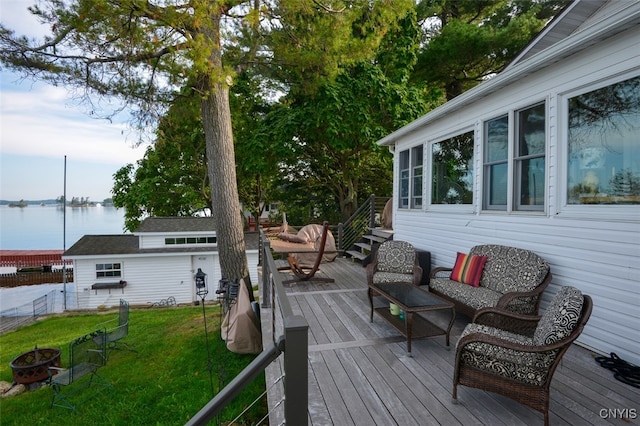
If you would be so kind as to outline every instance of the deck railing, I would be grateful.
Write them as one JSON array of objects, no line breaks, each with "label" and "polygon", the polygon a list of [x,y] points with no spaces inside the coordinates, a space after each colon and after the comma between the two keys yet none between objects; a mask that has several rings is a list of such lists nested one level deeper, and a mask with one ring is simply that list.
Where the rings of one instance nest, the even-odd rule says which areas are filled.
[{"label": "deck railing", "polygon": [[369,229],[374,228],[380,225],[382,215],[385,205],[390,197],[378,197],[371,195],[367,201],[361,205],[351,217],[344,222],[338,225],[338,233],[336,242],[337,250],[343,252],[350,249]]},{"label": "deck railing", "polygon": [[186,425],[204,425],[220,413],[223,408],[255,378],[282,355],[282,379],[276,383],[282,388],[276,393],[282,396],[282,405],[284,409],[284,424],[308,425],[308,323],[302,316],[294,315],[270,249],[270,243],[260,229],[261,241],[260,247],[261,255],[262,277],[260,299],[262,309],[271,308],[271,342],[264,345],[264,349],[253,361],[190,420]]}]

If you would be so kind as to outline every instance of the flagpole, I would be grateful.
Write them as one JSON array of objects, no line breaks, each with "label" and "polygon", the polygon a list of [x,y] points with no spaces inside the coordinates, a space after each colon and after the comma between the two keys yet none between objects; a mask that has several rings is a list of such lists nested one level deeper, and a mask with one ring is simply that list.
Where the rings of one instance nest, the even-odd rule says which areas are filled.
[{"label": "flagpole", "polygon": [[[66,250],[66,163],[67,157],[65,154],[64,159],[64,178],[63,201],[63,255]],[[63,258],[63,284],[64,306],[64,311],[68,310],[67,309],[67,296],[66,285],[67,281],[66,268],[66,262]]]}]

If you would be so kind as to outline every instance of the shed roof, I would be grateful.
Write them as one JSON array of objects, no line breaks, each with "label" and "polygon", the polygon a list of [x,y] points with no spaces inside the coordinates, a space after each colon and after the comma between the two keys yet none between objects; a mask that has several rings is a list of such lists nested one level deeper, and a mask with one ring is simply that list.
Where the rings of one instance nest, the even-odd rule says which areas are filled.
[{"label": "shed roof", "polygon": [[183,232],[194,232],[215,231],[215,225],[213,217],[203,217],[185,216],[183,217],[150,217],[143,220],[134,233],[141,233],[150,232],[160,233]]},{"label": "shed roof", "polygon": [[[124,234],[122,235],[85,235],[63,253],[63,257],[68,258],[83,256],[129,255],[140,254],[179,253],[188,253],[217,252],[219,247],[205,246],[179,246],[145,249],[139,249],[139,235]],[[257,232],[245,233],[245,244],[247,250],[257,250],[259,245],[259,237]]]}]

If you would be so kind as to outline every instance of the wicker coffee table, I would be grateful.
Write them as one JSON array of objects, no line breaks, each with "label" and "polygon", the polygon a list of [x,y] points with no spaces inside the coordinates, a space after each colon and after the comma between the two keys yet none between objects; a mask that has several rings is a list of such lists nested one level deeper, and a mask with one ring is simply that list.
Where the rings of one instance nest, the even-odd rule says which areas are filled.
[{"label": "wicker coffee table", "polygon": [[[370,319],[373,323],[373,316],[374,310],[395,328],[407,339],[407,352],[411,355],[411,342],[413,338],[422,338],[446,335],[446,345],[449,346],[449,336],[455,317],[455,311],[454,304],[419,287],[406,283],[384,283],[369,285],[368,293],[371,309]],[[442,310],[450,310],[451,318],[446,330],[434,324],[420,315],[413,315],[418,312],[439,311]],[[374,297],[381,297],[387,301],[398,305],[404,312],[404,320],[397,315],[392,315],[387,302],[383,307],[374,308]]]}]

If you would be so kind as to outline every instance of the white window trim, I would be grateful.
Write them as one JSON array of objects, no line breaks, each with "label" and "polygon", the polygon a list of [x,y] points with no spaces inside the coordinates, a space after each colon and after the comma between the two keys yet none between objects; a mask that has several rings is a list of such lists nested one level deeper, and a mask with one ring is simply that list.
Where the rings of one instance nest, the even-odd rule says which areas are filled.
[{"label": "white window trim", "polygon": [[[427,158],[425,153],[426,147],[424,143],[417,143],[402,149],[396,148],[397,161],[395,161],[397,168],[395,174],[397,177],[397,187],[396,189],[397,197],[394,201],[394,208],[399,211],[424,211],[426,203],[425,194],[425,188],[426,184],[425,180],[426,166],[426,162]],[[418,208],[412,207],[413,203],[413,172],[412,155],[414,148],[420,147],[422,145],[422,206]],[[401,187],[402,183],[401,172],[400,155],[407,150],[409,153],[409,182],[408,203],[408,207],[402,207],[399,205],[401,197]]]},{"label": "white window trim", "polygon": [[556,216],[558,218],[605,221],[635,222],[640,221],[640,206],[636,205],[572,205],[567,203],[568,181],[568,122],[568,99],[592,91],[632,78],[640,76],[639,71],[637,69],[593,81],[588,84],[559,93],[557,97],[558,101],[558,127],[558,139],[560,148],[557,157],[558,180],[556,197],[558,201]]},{"label": "white window trim", "polygon": [[[517,104],[511,105],[508,111],[481,118],[479,126],[480,130],[478,137],[479,159],[479,172],[476,178],[479,186],[478,197],[478,204],[481,215],[500,215],[547,216],[549,211],[550,199],[549,189],[550,175],[550,160],[551,156],[550,147],[551,134],[550,117],[550,98],[546,96],[538,99],[529,99]],[[515,201],[515,148],[516,112],[542,103],[545,104],[545,184],[544,206],[542,210],[517,210],[514,205]],[[507,205],[505,210],[485,209],[484,204],[486,194],[484,169],[485,123],[491,120],[504,116],[506,114],[508,118],[507,177]]]},{"label": "white window trim", "polygon": [[[425,163],[428,167],[424,167],[423,173],[425,176],[426,181],[423,185],[425,196],[423,204],[426,210],[441,213],[474,214],[478,212],[477,205],[478,201],[477,197],[478,173],[478,158],[480,151],[478,144],[479,139],[476,125],[472,123],[468,125],[440,135],[428,141],[426,144],[423,152],[425,156]],[[473,181],[472,185],[473,191],[473,202],[470,204],[432,204],[432,197],[433,173],[433,157],[432,153],[433,145],[444,141],[451,138],[469,132],[474,132],[474,157],[472,162],[473,166]]]}]

